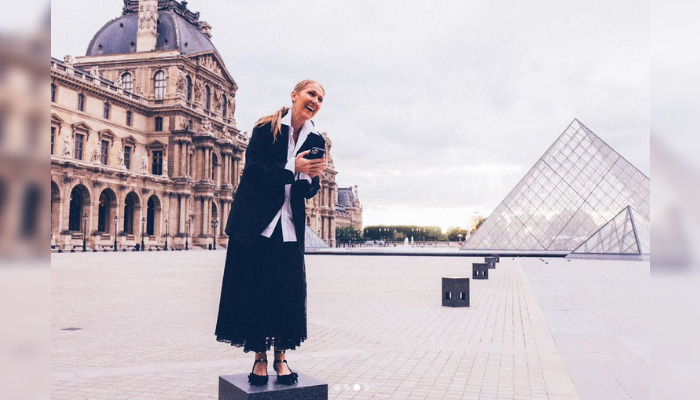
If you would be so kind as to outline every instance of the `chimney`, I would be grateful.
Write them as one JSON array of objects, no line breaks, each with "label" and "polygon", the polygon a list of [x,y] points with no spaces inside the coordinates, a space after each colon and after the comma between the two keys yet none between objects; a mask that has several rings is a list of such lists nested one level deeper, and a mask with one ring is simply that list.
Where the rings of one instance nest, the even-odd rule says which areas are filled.
[{"label": "chimney", "polygon": [[136,48],[137,52],[155,51],[158,36],[157,32],[158,12],[158,0],[138,0],[138,19],[137,40],[137,44]]}]

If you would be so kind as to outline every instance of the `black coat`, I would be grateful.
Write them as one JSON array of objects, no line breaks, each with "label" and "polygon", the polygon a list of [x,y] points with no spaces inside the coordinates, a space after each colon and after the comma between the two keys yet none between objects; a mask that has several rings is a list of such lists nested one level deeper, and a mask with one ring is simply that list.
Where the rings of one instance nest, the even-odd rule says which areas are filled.
[{"label": "black coat", "polygon": [[[230,212],[225,231],[232,240],[248,244],[260,236],[262,232],[270,223],[282,206],[285,199],[285,184],[292,184],[290,194],[290,202],[297,241],[300,247],[301,254],[304,254],[305,220],[305,200],[314,196],[320,188],[319,177],[314,177],[310,184],[306,179],[294,180],[294,173],[284,168],[287,162],[289,126],[283,124],[275,142],[273,144],[272,124],[268,123],[254,129],[245,155],[246,159],[244,170]],[[320,134],[309,132],[305,142],[301,145],[299,153],[314,147],[325,148],[325,141]]]}]

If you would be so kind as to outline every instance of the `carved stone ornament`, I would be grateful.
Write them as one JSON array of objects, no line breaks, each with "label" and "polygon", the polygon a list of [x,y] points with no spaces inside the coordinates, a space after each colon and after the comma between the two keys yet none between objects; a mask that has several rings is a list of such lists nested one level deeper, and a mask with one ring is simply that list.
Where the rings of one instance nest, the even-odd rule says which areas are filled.
[{"label": "carved stone ornament", "polygon": [[64,63],[65,63],[71,66],[75,63],[75,57],[73,57],[73,56],[69,54],[64,56]]},{"label": "carved stone ornament", "polygon": [[211,122],[208,117],[204,117],[202,120],[200,133],[203,134],[213,134]]},{"label": "carved stone ornament", "polygon": [[214,94],[215,105],[215,109],[221,109],[223,103],[222,100],[222,96],[220,91],[215,91]]},{"label": "carved stone ornament", "polygon": [[94,162],[98,162],[100,158],[100,154],[99,150],[95,149],[94,149],[92,153],[92,161]]},{"label": "carved stone ornament", "polygon": [[202,81],[199,79],[195,79],[194,86],[194,100],[196,101],[200,101],[202,97],[203,85]]},{"label": "carved stone ornament", "polygon": [[222,130],[223,138],[227,140],[231,140],[231,134],[227,126],[224,126]]},{"label": "carved stone ornament", "polygon": [[123,167],[125,167],[124,160],[125,162],[125,155],[124,148],[122,147],[117,157],[118,165],[118,166]]},{"label": "carved stone ornament", "polygon": [[191,120],[184,116],[180,116],[179,119],[180,128],[183,129],[189,129],[191,126]]},{"label": "carved stone ornament", "polygon": [[148,157],[145,153],[142,157],[141,162],[142,171],[147,172],[148,170]]},{"label": "carved stone ornament", "polygon": [[64,147],[63,151],[65,156],[69,156],[71,153],[71,141],[70,137],[66,134],[63,139]]},{"label": "carved stone ornament", "polygon": [[98,66],[95,65],[90,68],[90,75],[95,78],[99,78],[100,77],[99,73],[99,69]]},{"label": "carved stone ornament", "polygon": [[177,94],[181,97],[185,98],[184,97],[186,93],[187,84],[186,79],[186,75],[183,70],[178,70],[178,74],[177,78],[176,87]]},{"label": "carved stone ornament", "polygon": [[137,86],[135,92],[136,95],[143,96],[144,93],[143,90],[140,86]]}]

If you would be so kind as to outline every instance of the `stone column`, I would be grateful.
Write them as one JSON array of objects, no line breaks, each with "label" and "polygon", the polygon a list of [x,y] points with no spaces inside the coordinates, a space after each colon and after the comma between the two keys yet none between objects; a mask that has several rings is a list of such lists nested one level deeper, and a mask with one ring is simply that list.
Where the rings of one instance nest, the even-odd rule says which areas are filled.
[{"label": "stone column", "polygon": [[188,171],[187,168],[187,161],[188,157],[187,152],[187,143],[185,142],[180,142],[180,150],[181,154],[180,161],[180,175],[182,176],[186,176]]},{"label": "stone column", "polygon": [[172,174],[174,177],[180,175],[180,167],[179,163],[180,163],[181,152],[180,148],[181,144],[178,140],[177,142],[176,140],[173,152],[173,162],[174,160]]}]

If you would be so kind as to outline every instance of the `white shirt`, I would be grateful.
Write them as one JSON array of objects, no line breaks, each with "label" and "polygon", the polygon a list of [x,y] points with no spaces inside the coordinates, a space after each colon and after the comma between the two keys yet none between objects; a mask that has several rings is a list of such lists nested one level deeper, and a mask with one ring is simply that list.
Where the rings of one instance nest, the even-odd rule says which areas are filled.
[{"label": "white shirt", "polygon": [[[281,121],[282,124],[288,126],[288,143],[287,162],[284,168],[296,174],[294,180],[305,179],[311,184],[311,177],[304,173],[296,173],[295,168],[295,164],[296,156],[301,146],[305,141],[309,134],[315,134],[319,135],[311,121],[307,120],[302,127],[296,143],[294,143],[293,135],[294,131],[291,125],[291,109]],[[290,201],[291,184],[285,184],[285,199],[281,208],[271,222],[261,234],[266,237],[271,237],[278,222],[280,220],[284,242],[293,242],[297,241],[292,215],[292,211]]]}]

